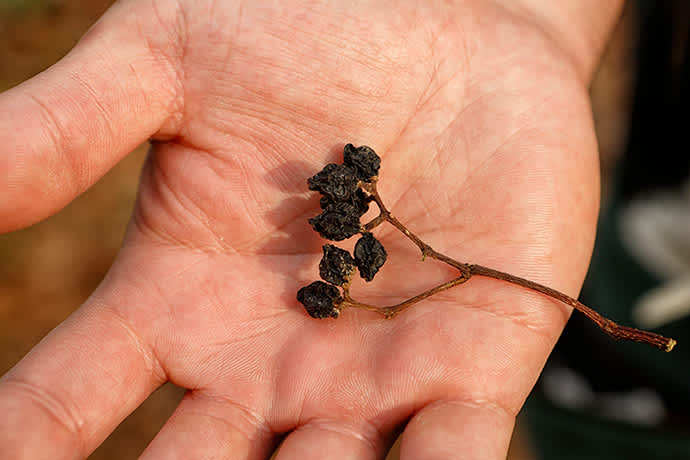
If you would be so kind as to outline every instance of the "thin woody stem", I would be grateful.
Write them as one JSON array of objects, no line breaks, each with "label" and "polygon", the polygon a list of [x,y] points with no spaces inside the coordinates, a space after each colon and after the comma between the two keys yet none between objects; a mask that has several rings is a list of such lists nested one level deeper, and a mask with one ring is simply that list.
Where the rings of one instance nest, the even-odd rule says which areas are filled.
[{"label": "thin woody stem", "polygon": [[463,283],[469,279],[462,275],[447,282],[438,285],[413,297],[393,306],[379,307],[359,302],[351,297],[348,290],[344,290],[344,300],[338,306],[339,308],[348,307],[353,307],[376,312],[384,316],[389,319],[406,309],[424,299]]},{"label": "thin woody stem", "polygon": [[438,252],[412,232],[389,211],[378,194],[375,180],[369,184],[364,185],[365,190],[370,194],[380,210],[380,214],[365,226],[365,231],[369,231],[384,221],[388,222],[398,229],[403,234],[417,245],[422,253],[423,258],[429,257],[443,262],[459,270],[468,279],[471,275],[469,271],[469,265],[457,261],[443,254]]},{"label": "thin woody stem", "polygon": [[429,257],[445,263],[459,270],[462,276],[435,287],[394,306],[384,307],[376,307],[358,302],[351,298],[347,289],[341,306],[349,306],[374,311],[383,314],[386,318],[390,318],[414,304],[437,293],[451,288],[468,280],[474,275],[487,277],[511,283],[540,293],[560,301],[576,309],[597,325],[606,333],[613,338],[633,341],[648,344],[667,352],[671,351],[676,344],[675,340],[654,333],[620,325],[602,315],[573,298],[559,291],[524,278],[479,265],[464,263],[458,261],[436,251],[408,229],[397,218],[392,215],[383,202],[376,188],[376,179],[370,183],[362,184],[363,188],[370,194],[380,210],[380,214],[370,222],[364,226],[364,231],[369,231],[384,222],[389,222],[416,245],[422,253],[423,258]]},{"label": "thin woody stem", "polygon": [[524,287],[551,297],[573,307],[593,322],[614,339],[622,339],[649,344],[667,352],[672,350],[676,344],[676,340],[650,332],[620,325],[602,315],[573,298],[554,289],[520,277],[479,265],[468,265],[472,275],[488,277],[504,281]]}]

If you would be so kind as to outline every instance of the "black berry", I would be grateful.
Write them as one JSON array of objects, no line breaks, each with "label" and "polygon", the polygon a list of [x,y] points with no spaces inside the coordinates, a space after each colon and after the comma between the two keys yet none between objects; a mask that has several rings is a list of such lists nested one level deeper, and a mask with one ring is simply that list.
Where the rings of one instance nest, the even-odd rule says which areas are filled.
[{"label": "black berry", "polygon": [[339,290],[336,287],[321,281],[316,281],[300,289],[297,294],[297,300],[303,304],[308,314],[315,318],[326,318],[330,317],[337,318],[340,312],[338,306],[343,300]]},{"label": "black berry", "polygon": [[349,252],[333,245],[328,244],[323,246],[323,256],[319,265],[319,271],[322,279],[332,284],[341,286],[350,280],[352,273],[356,270],[355,262]]},{"label": "black berry", "polygon": [[354,255],[355,261],[360,273],[361,277],[367,281],[371,281],[380,268],[386,262],[387,254],[382,244],[370,233],[368,232],[363,234],[356,244],[354,250]]},{"label": "black berry", "polygon": [[371,196],[367,195],[363,190],[359,189],[347,199],[335,201],[328,196],[322,196],[320,203],[320,207],[324,210],[338,202],[345,202],[349,204],[353,207],[353,212],[357,214],[360,217],[368,211],[369,207],[369,203],[372,199]]},{"label": "black berry", "polygon": [[308,179],[308,186],[310,190],[318,191],[329,197],[335,201],[339,201],[347,199],[357,191],[359,180],[354,170],[347,166],[334,164],[327,164],[320,172]]},{"label": "black berry", "polygon": [[361,229],[359,209],[347,202],[337,202],[330,205],[320,214],[310,219],[309,222],[315,230],[321,234],[324,238],[335,241],[340,241],[348,238],[360,232]]},{"label": "black berry", "polygon": [[369,183],[373,177],[378,176],[381,160],[379,156],[370,147],[363,145],[359,147],[355,147],[351,144],[347,144],[344,149],[344,164],[354,170],[357,177],[361,180]]}]

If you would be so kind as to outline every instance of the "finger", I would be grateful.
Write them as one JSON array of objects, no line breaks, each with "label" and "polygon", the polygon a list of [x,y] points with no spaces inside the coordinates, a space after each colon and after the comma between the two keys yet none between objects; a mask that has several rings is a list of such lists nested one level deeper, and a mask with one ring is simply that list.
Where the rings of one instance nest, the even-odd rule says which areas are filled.
[{"label": "finger", "polygon": [[460,458],[468,460],[505,460],[515,420],[514,415],[498,406],[487,402],[466,402],[442,401],[426,406],[413,417],[403,433],[401,443],[401,460],[421,460],[445,458]]},{"label": "finger", "polygon": [[369,424],[348,422],[337,420],[314,420],[296,429],[286,438],[279,451],[276,460],[318,460],[326,458],[341,460],[372,460],[384,458],[387,441],[381,433]]},{"label": "finger", "polygon": [[211,459],[222,458],[228,460],[255,460],[268,458],[273,446],[274,435],[263,418],[248,408],[222,398],[209,396],[200,391],[188,392],[171,417],[140,458],[141,460],[166,459]]},{"label": "finger", "polygon": [[49,458],[58,460],[84,458],[99,445],[112,430],[166,379],[151,350],[130,325],[111,309],[103,305],[90,304],[84,306],[43,339],[22,361],[0,379],[0,458],[25,459]]},{"label": "finger", "polygon": [[[10,231],[35,222],[55,212],[92,184],[125,155],[160,129],[171,115],[177,96],[178,85],[173,59],[164,57],[167,38],[150,32],[156,29],[155,15],[144,10],[143,4],[154,3],[130,1],[117,4],[106,13],[66,57],[49,69],[20,85],[0,95],[0,143],[4,152],[0,157],[0,187],[3,197],[0,207],[0,231]],[[167,34],[171,27],[164,28]]]}]

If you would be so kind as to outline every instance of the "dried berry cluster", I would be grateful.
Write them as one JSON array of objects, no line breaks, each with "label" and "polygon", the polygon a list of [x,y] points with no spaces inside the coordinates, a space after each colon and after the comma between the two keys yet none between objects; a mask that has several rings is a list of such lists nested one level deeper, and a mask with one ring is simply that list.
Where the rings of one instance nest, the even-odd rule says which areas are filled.
[{"label": "dried berry cluster", "polygon": [[318,191],[323,195],[320,202],[322,213],[309,220],[314,229],[327,239],[335,241],[341,241],[361,232],[360,218],[369,210],[370,196],[360,188],[360,183],[369,183],[377,176],[380,165],[380,158],[372,149],[366,146],[355,147],[351,144],[347,144],[344,149],[344,164],[328,164],[319,173],[308,179],[309,190]]},{"label": "dried berry cluster", "polygon": [[340,312],[339,305],[344,299],[336,285],[347,291],[356,268],[366,281],[371,281],[386,261],[387,254],[383,246],[370,232],[366,232],[359,219],[368,211],[372,197],[361,187],[376,180],[380,166],[380,158],[369,146],[354,147],[351,143],[344,147],[344,164],[328,164],[319,173],[308,179],[309,189],[323,194],[319,204],[323,212],[308,221],[323,238],[335,241],[341,241],[359,233],[363,234],[355,245],[354,257],[347,251],[331,244],[323,245],[323,256],[319,265],[320,276],[324,281],[316,281],[298,291],[297,298],[311,316],[316,318],[337,317]]},{"label": "dried berry cluster", "polygon": [[[308,221],[326,240],[341,241],[359,233],[363,234],[354,246],[354,257],[347,251],[330,244],[323,245],[323,256],[319,266],[320,277],[325,281],[316,281],[298,291],[297,298],[304,306],[309,315],[316,318],[338,317],[342,308],[353,307],[376,312],[387,318],[391,318],[415,304],[436,294],[464,283],[474,276],[488,277],[521,286],[558,300],[578,310],[613,338],[629,340],[650,344],[664,351],[671,351],[677,341],[657,334],[619,325],[573,298],[554,289],[514,275],[480,265],[460,262],[435,250],[407,228],[404,224],[389,212],[376,188],[381,158],[368,146],[355,147],[349,143],[345,147],[343,164],[329,164],[308,180],[309,189],[322,193],[320,204],[322,212]],[[349,291],[352,276],[357,269],[364,280],[371,281],[386,260],[387,254],[383,246],[370,231],[382,223],[389,223],[415,244],[420,250],[424,259],[431,258],[449,265],[458,271],[457,276],[395,305],[380,307],[359,302],[351,297]],[[379,215],[364,226],[359,220],[367,211],[372,200],[379,209]]]}]

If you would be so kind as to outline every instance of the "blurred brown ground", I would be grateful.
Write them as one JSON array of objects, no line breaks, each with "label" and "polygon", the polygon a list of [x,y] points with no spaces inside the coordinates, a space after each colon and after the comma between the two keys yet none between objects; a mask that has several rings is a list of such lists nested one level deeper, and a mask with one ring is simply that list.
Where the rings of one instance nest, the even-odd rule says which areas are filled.
[{"label": "blurred brown ground", "polygon": [[[0,236],[0,375],[8,370],[46,334],[83,302],[101,280],[118,251],[135,198],[139,172],[146,153],[146,146],[141,146],[118,165],[93,187],[56,215],[27,229]],[[88,27],[112,4],[112,0],[0,0],[0,90],[5,90],[38,73],[66,54]],[[601,152],[604,191],[609,169],[624,146],[628,123],[634,59],[635,18],[630,5],[616,31],[592,85],[592,103]],[[167,384],[155,393],[109,437],[89,459],[100,460],[136,458],[173,411],[182,394],[182,389]],[[509,455],[510,460],[533,460],[519,420]],[[396,445],[388,459],[398,459]]]}]

